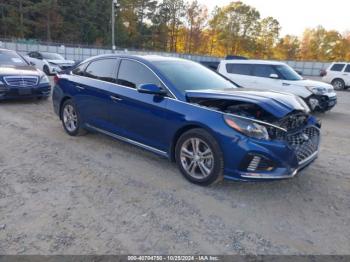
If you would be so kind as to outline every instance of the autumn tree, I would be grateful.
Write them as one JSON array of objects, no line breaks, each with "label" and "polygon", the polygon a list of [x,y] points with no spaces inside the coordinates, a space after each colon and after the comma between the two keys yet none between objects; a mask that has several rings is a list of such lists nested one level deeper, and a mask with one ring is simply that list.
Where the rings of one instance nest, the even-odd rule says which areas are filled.
[{"label": "autumn tree", "polygon": [[285,60],[296,60],[298,57],[299,52],[300,48],[300,42],[297,36],[289,35],[287,35],[282,38],[279,39],[274,49],[274,56],[276,59]]}]

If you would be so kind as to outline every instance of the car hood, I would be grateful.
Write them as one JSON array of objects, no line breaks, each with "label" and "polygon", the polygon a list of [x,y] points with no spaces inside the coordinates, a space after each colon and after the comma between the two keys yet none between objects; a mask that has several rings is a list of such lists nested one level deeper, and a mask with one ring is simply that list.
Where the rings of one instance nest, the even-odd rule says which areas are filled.
[{"label": "car hood", "polygon": [[295,81],[291,81],[290,83],[297,86],[308,87],[317,87],[326,88],[328,90],[333,90],[333,86],[329,84],[322,82],[313,80],[303,79],[304,80]]},{"label": "car hood", "polygon": [[0,66],[0,74],[1,76],[23,75],[34,75],[41,76],[42,74],[40,71],[35,68],[31,66]]},{"label": "car hood", "polygon": [[70,60],[47,60],[48,62],[58,65],[74,65],[75,63],[74,61]]},{"label": "car hood", "polygon": [[208,99],[218,99],[239,101],[244,102],[256,104],[265,110],[273,115],[278,118],[282,118],[293,111],[298,111],[309,112],[309,109],[302,99],[294,95],[290,94],[271,91],[258,90],[254,89],[245,88],[243,89],[231,89],[213,90],[209,90],[187,91],[186,94],[187,99],[191,100],[191,98],[201,99],[199,98]]}]

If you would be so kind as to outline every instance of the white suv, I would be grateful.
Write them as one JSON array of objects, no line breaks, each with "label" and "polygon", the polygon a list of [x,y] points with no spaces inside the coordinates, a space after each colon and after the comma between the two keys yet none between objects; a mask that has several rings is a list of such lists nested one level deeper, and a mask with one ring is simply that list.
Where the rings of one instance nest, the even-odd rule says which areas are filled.
[{"label": "white suv", "polygon": [[220,74],[228,78],[242,87],[268,90],[272,90],[291,93],[300,97],[307,103],[312,111],[321,111],[323,112],[329,110],[335,106],[337,102],[337,96],[332,85],[322,82],[304,79],[290,67],[284,63],[272,61],[250,60],[224,60],[219,63],[218,71]]},{"label": "white suv", "polygon": [[338,90],[347,89],[350,85],[350,63],[340,62],[335,62],[337,63],[332,63],[330,67],[326,70],[325,74],[323,77],[323,81],[329,83],[331,83],[336,90]]}]

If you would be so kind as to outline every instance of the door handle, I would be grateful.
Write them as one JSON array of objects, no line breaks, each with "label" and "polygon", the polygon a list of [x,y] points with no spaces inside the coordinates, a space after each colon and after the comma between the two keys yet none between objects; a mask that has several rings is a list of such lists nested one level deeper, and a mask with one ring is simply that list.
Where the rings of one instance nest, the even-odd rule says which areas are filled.
[{"label": "door handle", "polygon": [[292,84],[286,83],[282,83],[283,86],[290,86]]},{"label": "door handle", "polygon": [[78,85],[76,85],[77,88],[81,90],[85,90],[85,87]]},{"label": "door handle", "polygon": [[112,95],[110,97],[114,102],[118,102],[124,100],[122,98]]}]

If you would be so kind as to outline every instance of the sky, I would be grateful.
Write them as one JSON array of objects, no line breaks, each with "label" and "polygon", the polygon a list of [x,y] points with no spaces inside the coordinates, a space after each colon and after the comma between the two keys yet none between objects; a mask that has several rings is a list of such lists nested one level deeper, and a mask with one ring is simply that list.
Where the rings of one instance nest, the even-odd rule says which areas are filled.
[{"label": "sky", "polygon": [[[350,0],[333,0],[329,1],[323,0],[240,0],[243,2],[256,8],[260,13],[262,17],[271,16],[277,19],[281,25],[282,28],[281,35],[291,34],[301,36],[306,28],[313,28],[319,25],[321,25],[328,30],[334,29],[342,33],[346,31],[350,31]],[[216,5],[223,6],[234,0],[197,0],[201,3],[206,5],[211,11]]]}]

